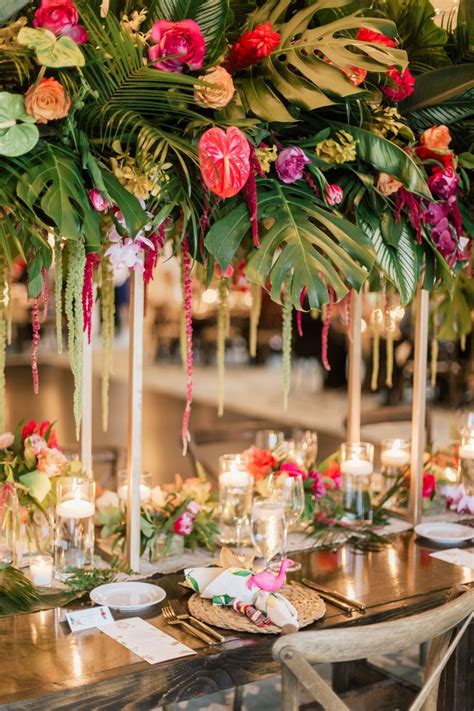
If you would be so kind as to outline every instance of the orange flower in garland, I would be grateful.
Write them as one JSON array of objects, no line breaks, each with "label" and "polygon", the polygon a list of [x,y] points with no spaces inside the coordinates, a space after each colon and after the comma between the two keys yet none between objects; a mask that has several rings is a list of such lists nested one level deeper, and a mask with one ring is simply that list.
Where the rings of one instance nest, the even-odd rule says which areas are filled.
[{"label": "orange flower in garland", "polygon": [[31,86],[25,94],[25,105],[27,113],[33,117],[37,123],[43,124],[66,117],[69,111],[71,105],[71,101],[64,88],[60,82],[53,78],[43,78],[38,83]]},{"label": "orange flower in garland", "polygon": [[272,51],[278,47],[281,37],[279,33],[273,31],[271,22],[267,22],[263,24],[258,25],[251,31],[247,32],[240,36],[231,49],[227,61],[227,66],[232,71],[238,71],[258,63],[271,54]]},{"label": "orange flower in garland", "polygon": [[226,198],[236,195],[246,183],[250,172],[250,146],[245,136],[237,127],[229,127],[226,132],[220,128],[211,128],[202,135],[198,145],[198,152],[201,172],[204,183],[210,191],[221,197]]}]

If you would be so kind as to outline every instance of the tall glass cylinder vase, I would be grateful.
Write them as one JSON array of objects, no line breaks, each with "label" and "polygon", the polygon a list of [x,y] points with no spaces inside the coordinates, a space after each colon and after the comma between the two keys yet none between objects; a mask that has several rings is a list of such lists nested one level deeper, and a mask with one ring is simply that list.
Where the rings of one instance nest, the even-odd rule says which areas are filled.
[{"label": "tall glass cylinder vase", "polygon": [[461,434],[461,443],[458,454],[459,456],[459,480],[465,487],[468,495],[474,495],[474,426],[472,427],[466,427]]},{"label": "tall glass cylinder vase", "polygon": [[354,520],[372,522],[371,480],[373,472],[374,447],[371,443],[360,442],[358,443],[345,443],[341,445],[341,470],[343,477],[343,504],[346,514]]},{"label": "tall glass cylinder vase", "polygon": [[94,557],[94,525],[95,503],[95,482],[83,478],[69,477],[58,481],[57,496],[55,542],[55,559],[56,573],[59,578],[67,576],[68,568],[74,567],[83,568],[93,567]]},{"label": "tall glass cylinder vase", "polygon": [[221,543],[231,545],[236,545],[238,549],[242,543],[249,538],[250,531],[249,526],[253,494],[253,477],[247,468],[245,459],[241,455],[233,454],[231,455],[223,455],[219,460],[219,500]]},{"label": "tall glass cylinder vase", "polygon": [[[407,473],[410,462],[410,443],[406,440],[396,438],[382,440],[381,459],[381,470],[383,485],[382,495],[386,495],[397,482],[401,482]],[[407,506],[407,485],[402,483],[397,493],[389,498],[385,503],[386,506]]]},{"label": "tall glass cylinder vase", "polygon": [[17,567],[21,562],[20,513],[17,492],[14,484],[10,482],[6,482],[0,485],[0,562],[12,564]]}]

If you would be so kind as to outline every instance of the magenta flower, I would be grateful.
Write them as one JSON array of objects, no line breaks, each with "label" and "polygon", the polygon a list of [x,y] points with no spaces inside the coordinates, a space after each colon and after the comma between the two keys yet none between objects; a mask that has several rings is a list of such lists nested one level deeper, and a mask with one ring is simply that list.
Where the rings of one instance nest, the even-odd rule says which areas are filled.
[{"label": "magenta flower", "polygon": [[156,44],[149,48],[148,54],[152,62],[152,66],[163,71],[174,72],[182,72],[186,64],[190,70],[197,70],[202,68],[206,49],[205,41],[199,25],[193,20],[189,19],[183,21],[173,22],[161,20],[154,23],[151,32],[151,38]]},{"label": "magenta flower", "polygon": [[322,498],[326,493],[326,486],[324,482],[322,474],[316,470],[312,470],[309,474],[309,478],[313,479],[313,492],[316,498]]},{"label": "magenta flower", "polygon": [[382,87],[383,93],[391,100],[395,102],[400,102],[412,94],[415,86],[415,79],[408,69],[405,69],[402,74],[396,68],[392,68],[387,75],[396,86],[396,87],[388,84]]},{"label": "magenta flower", "polygon": [[71,0],[42,0],[40,7],[36,10],[33,22],[33,26],[44,28],[52,32],[56,35],[64,35],[68,36],[78,44],[84,44],[87,40],[87,32],[82,26],[78,24],[79,19],[77,10],[74,4]]},{"label": "magenta flower", "polygon": [[282,150],[279,154],[275,164],[276,171],[278,176],[281,181],[287,184],[293,183],[297,180],[302,178],[305,165],[311,162],[300,147],[293,146]]},{"label": "magenta flower", "polygon": [[344,194],[343,190],[339,185],[335,184],[327,184],[325,187],[325,197],[326,201],[329,206],[334,206],[340,204],[344,198]]},{"label": "magenta flower", "polygon": [[92,205],[94,209],[98,212],[107,212],[110,206],[108,202],[102,195],[99,190],[94,188],[88,191],[89,198]]},{"label": "magenta flower", "polygon": [[172,528],[173,532],[179,535],[184,536],[188,535],[192,532],[194,523],[194,519],[192,515],[185,511],[178,517],[174,523]]},{"label": "magenta flower", "polygon": [[434,196],[442,199],[446,199],[453,195],[456,191],[459,180],[459,178],[453,168],[448,168],[445,170],[435,166],[431,175],[427,180],[428,187]]},{"label": "magenta flower", "polygon": [[281,465],[279,471],[284,473],[291,477],[301,476],[301,477],[305,478],[305,471],[294,462],[288,462]]},{"label": "magenta flower", "polygon": [[446,218],[449,212],[449,206],[445,203],[429,203],[427,208],[423,215],[423,221],[429,223],[435,225],[445,218]]}]

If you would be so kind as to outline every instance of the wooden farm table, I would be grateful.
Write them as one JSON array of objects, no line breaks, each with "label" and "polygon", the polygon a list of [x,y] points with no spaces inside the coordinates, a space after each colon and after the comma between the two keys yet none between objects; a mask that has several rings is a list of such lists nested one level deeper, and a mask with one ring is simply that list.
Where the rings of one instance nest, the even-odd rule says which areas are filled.
[{"label": "wooden farm table", "polygon": [[[148,665],[115,641],[95,629],[73,635],[61,620],[61,610],[49,610],[35,613],[7,617],[0,620],[0,709],[48,710],[154,709],[162,705],[226,689],[278,674],[280,666],[272,660],[271,651],[274,635],[226,633],[226,643],[205,648],[184,634],[180,639],[198,650],[196,655],[155,665]],[[367,605],[367,614],[348,617],[329,605],[324,619],[317,624],[319,628],[363,624],[415,613],[443,603],[453,585],[473,582],[473,571],[432,558],[426,545],[416,542],[412,531],[398,536],[392,546],[379,552],[355,553],[345,547],[332,551],[317,550],[296,555],[304,566],[297,576],[309,577],[326,587],[359,599]],[[471,711],[469,671],[470,667],[468,637],[473,637],[472,626],[442,681],[440,708],[452,711]],[[178,583],[182,575],[168,575],[156,579],[172,598],[186,594]],[[156,606],[145,617],[153,624],[178,636],[176,627],[166,628]]]}]

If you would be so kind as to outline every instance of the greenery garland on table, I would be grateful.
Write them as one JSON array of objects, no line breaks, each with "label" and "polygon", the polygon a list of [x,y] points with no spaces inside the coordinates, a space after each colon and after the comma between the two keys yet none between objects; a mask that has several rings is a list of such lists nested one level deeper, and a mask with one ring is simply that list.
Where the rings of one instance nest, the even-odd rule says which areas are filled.
[{"label": "greenery garland on table", "polygon": [[[254,351],[259,286],[285,308],[285,389],[288,378],[288,309],[322,309],[326,303],[343,301],[350,289],[397,290],[401,304],[411,303],[418,283],[438,294],[456,294],[452,311],[446,298],[438,310],[440,333],[446,322],[455,324],[457,336],[470,331],[461,275],[470,262],[469,238],[474,228],[468,205],[474,104],[467,1],[461,0],[460,26],[451,34],[433,25],[434,10],[428,0],[380,0],[355,10],[350,0],[273,0],[250,2],[235,0],[114,0],[103,4],[82,0],[10,0],[0,15],[0,255],[10,267],[20,259],[27,265],[29,295],[34,301],[33,376],[37,390],[37,352],[40,335],[39,302],[47,301],[46,274],[56,253],[57,269],[64,260],[70,357],[75,379],[74,413],[80,427],[81,331],[89,333],[92,280],[108,294],[108,270],[98,269],[98,262],[142,272],[147,283],[166,241],[186,266],[187,399],[182,438],[186,448],[192,392],[192,344],[190,284],[191,261],[202,263],[205,282],[225,280],[231,288],[242,271],[255,297],[252,321]],[[380,326],[388,329],[390,318],[384,306]],[[57,319],[61,313],[59,286],[55,295]],[[109,365],[105,365],[103,394],[106,399]],[[330,325],[330,307],[325,320],[326,335]]]}]

